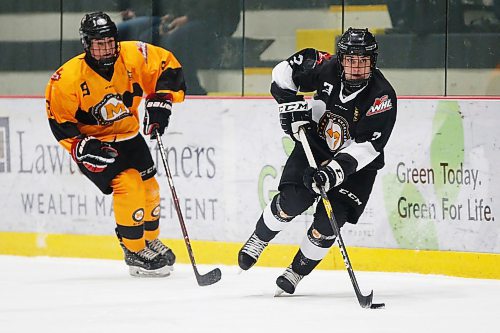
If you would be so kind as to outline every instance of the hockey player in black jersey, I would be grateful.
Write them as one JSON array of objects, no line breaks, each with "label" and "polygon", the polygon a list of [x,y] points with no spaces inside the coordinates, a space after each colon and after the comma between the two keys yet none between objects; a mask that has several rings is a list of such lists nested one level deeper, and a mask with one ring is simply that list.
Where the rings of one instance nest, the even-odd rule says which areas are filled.
[{"label": "hockey player in black jersey", "polygon": [[[395,91],[376,66],[378,45],[373,35],[366,29],[349,28],[341,37],[338,43],[336,56],[310,48],[299,51],[273,68],[272,76],[271,93],[278,103],[281,128],[296,141],[295,147],[287,161],[278,187],[279,192],[265,208],[256,225],[255,230],[239,252],[238,262],[241,269],[247,270],[254,265],[269,242],[296,216],[308,209],[319,196],[318,184],[323,186],[332,204],[337,224],[340,228],[347,222],[356,224],[366,205],[378,170],[384,166],[384,149],[393,128],[396,118],[397,101]],[[318,204],[310,227],[291,264],[276,281],[279,288],[290,294],[294,293],[299,281],[316,267],[334,243],[335,235],[323,205]],[[319,168],[310,168],[297,132],[301,126],[307,128],[307,137]],[[306,101],[298,92],[315,92],[313,99]]]}]

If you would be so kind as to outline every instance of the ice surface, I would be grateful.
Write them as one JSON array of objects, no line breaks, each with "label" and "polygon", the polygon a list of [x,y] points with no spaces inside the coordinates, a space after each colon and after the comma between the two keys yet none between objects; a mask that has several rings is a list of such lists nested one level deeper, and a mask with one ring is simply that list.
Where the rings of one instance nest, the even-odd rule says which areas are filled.
[{"label": "ice surface", "polygon": [[[388,273],[356,272],[359,284],[364,294],[374,289],[374,302],[386,302],[386,308],[376,310],[362,309],[358,304],[346,271],[315,271],[300,283],[294,296],[273,297],[276,278],[284,269],[254,267],[250,271],[239,274],[235,266],[220,266],[223,276],[220,282],[212,286],[198,287],[190,265],[177,265],[173,274],[167,278],[131,278],[123,261],[32,257],[0,256],[0,332],[63,332],[67,333],[80,332],[160,332],[173,333],[204,332],[301,333],[316,332],[347,333],[351,332],[386,333],[392,332],[403,333],[441,332],[445,333],[498,332],[500,320],[500,280],[486,280],[427,275]],[[204,274],[214,267],[199,265],[200,272]]]}]

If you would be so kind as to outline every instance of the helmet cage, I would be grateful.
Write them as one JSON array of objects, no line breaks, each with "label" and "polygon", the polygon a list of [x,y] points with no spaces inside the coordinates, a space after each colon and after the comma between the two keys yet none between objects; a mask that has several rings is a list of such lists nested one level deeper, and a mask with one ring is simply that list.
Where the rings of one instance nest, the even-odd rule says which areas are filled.
[{"label": "helmet cage", "polygon": [[[80,35],[80,39],[86,54],[99,68],[108,68],[113,66],[118,57],[120,49],[118,38],[118,31],[115,24],[108,15],[102,12],[96,12],[94,13],[86,14],[82,19],[79,31]],[[92,40],[104,39],[105,38],[114,38],[115,44],[115,51],[112,56],[104,58],[98,60],[93,57],[91,52]]]},{"label": "helmet cage", "polygon": [[[378,45],[373,35],[366,29],[357,29],[349,28],[341,37],[337,45],[337,54],[340,64],[341,69],[340,73],[341,79],[345,84],[353,88],[359,88],[363,85],[367,84],[371,77],[376,66]],[[343,65],[344,58],[346,55],[369,56],[371,61],[370,66],[370,75],[365,79],[347,80],[345,77],[345,69]]]}]

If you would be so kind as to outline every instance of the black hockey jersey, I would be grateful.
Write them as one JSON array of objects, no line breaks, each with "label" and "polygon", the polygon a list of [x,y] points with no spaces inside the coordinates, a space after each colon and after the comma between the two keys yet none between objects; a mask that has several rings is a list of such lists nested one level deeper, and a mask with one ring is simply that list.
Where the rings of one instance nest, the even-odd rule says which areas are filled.
[{"label": "black hockey jersey", "polygon": [[347,93],[340,76],[341,67],[336,57],[324,52],[309,48],[296,53],[286,60],[280,63],[273,69],[271,89],[271,93],[278,103],[285,103],[303,100],[303,96],[296,93],[300,92],[316,92],[309,104],[312,108],[313,129],[308,134],[311,147],[318,163],[334,159],[343,170],[345,177],[364,168],[376,170],[384,167],[384,157],[383,150],[389,138],[396,120],[397,100],[395,91],[379,70],[375,69],[367,85],[352,93]]}]

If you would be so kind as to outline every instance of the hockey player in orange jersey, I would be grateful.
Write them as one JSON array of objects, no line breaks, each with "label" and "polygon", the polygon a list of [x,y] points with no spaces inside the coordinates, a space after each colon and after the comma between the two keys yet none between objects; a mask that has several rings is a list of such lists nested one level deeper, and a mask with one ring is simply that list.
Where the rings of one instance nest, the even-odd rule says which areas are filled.
[{"label": "hockey player in orange jersey", "polygon": [[68,61],[53,74],[46,88],[46,110],[52,132],[61,145],[70,153],[84,175],[90,180],[105,194],[113,194],[113,206],[117,225],[116,230],[131,276],[168,276],[175,261],[174,252],[159,240],[160,197],[158,184],[155,178],[156,170],[150,151],[143,137],[139,132],[139,114],[138,109],[142,96],[146,94],[143,133],[154,140],[156,130],[161,136],[168,125],[173,102],[183,102],[186,87],[181,66],[173,54],[167,50],[139,41],[118,42],[116,25],[107,14],[100,12],[85,14],[81,22],[80,37],[85,52]]}]

